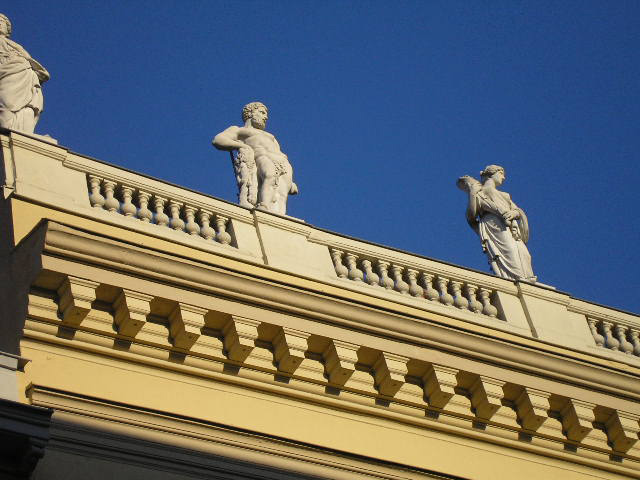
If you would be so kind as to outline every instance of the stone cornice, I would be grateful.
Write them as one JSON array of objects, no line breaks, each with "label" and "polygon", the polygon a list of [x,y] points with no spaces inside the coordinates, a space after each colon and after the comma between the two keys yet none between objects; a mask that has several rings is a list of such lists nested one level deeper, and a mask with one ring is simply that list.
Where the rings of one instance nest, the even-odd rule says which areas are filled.
[{"label": "stone cornice", "polygon": [[268,306],[350,329],[354,329],[405,343],[425,346],[521,371],[527,371],[568,383],[588,386],[597,390],[607,391],[615,396],[640,399],[640,385],[636,378],[624,371],[622,365],[617,371],[610,362],[604,368],[599,358],[510,334],[499,334],[488,329],[478,328],[450,321],[446,317],[397,305],[388,304],[384,310],[377,307],[373,301],[368,305],[354,303],[348,297],[326,296],[326,286],[317,283],[315,291],[300,287],[295,277],[290,276],[289,285],[266,281],[268,269],[264,269],[262,279],[243,273],[237,273],[176,257],[171,257],[48,222],[39,228],[46,233],[44,250],[53,254],[142,276],[215,293],[246,302]]}]

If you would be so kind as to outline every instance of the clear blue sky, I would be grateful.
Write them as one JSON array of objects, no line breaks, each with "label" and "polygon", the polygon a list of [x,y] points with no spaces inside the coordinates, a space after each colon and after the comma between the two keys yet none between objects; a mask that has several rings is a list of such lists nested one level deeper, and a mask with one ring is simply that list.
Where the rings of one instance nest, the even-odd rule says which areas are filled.
[{"label": "clear blue sky", "polygon": [[636,312],[640,311],[640,233],[638,207],[640,179],[640,1],[622,1],[340,1],[86,1],[5,1],[2,10],[13,20],[14,38],[51,71],[52,80],[44,86],[46,108],[37,132],[48,133],[72,150],[235,202],[235,184],[228,155],[211,148],[211,137],[229,125],[240,123],[240,108],[249,101],[262,100],[271,109],[268,130],[276,135],[292,163],[301,194],[290,200],[288,213],[320,227],[487,272],[488,268],[477,237],[465,222],[466,196],[454,186],[459,175],[476,174],[489,163],[504,165],[508,177],[503,187],[528,214],[531,230],[530,247],[538,280],[581,298]]}]

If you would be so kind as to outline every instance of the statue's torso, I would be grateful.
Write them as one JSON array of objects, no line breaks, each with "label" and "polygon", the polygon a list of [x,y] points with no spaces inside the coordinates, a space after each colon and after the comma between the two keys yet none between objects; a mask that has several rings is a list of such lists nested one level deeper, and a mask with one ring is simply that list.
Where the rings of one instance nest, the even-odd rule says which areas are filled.
[{"label": "statue's torso", "polygon": [[6,63],[10,61],[15,62],[24,62],[25,66],[29,66],[28,57],[27,52],[20,48],[19,45],[5,37],[0,37],[0,64]]},{"label": "statue's torso", "polygon": [[281,151],[278,143],[273,135],[265,131],[251,127],[241,127],[238,132],[238,139],[245,143],[253,149],[256,156],[265,155],[274,158],[287,159],[287,156]]},{"label": "statue's torso", "polygon": [[482,188],[480,197],[479,195],[480,203],[480,209],[483,210],[483,203],[484,199],[485,199],[491,202],[497,207],[500,212],[506,212],[512,209],[512,203],[510,195],[508,193],[500,191],[494,188]]}]

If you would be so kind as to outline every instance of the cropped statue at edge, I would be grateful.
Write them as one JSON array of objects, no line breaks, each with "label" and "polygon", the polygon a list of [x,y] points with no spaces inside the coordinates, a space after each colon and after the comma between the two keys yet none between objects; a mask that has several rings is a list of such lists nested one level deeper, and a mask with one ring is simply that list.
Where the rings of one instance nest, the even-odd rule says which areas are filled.
[{"label": "cropped statue at edge", "polygon": [[50,76],[48,72],[41,64],[31,57],[23,47],[9,38],[12,31],[11,21],[4,15],[0,13],[0,126],[11,129],[28,133],[33,133],[44,105],[41,84],[49,80]]},{"label": "cropped statue at edge", "polygon": [[288,196],[299,193],[297,187],[293,180],[293,171],[286,155],[281,151],[278,143],[274,136],[264,130],[268,117],[268,111],[265,105],[259,102],[253,102],[246,105],[242,111],[243,127],[232,126],[215,136],[212,142],[213,146],[220,150],[230,151],[238,186],[238,199],[241,206],[252,208],[256,208],[278,214],[285,215]]},{"label": "cropped statue at edge", "polygon": [[483,249],[495,274],[501,277],[514,280],[525,280],[531,282],[536,282],[536,278],[533,273],[530,254],[526,245],[529,238],[528,220],[525,213],[511,199],[510,195],[497,189],[504,181],[506,177],[504,168],[496,165],[489,165],[481,173],[482,183],[469,176],[460,177],[457,182],[457,186],[468,193],[469,199],[467,211],[467,221],[472,228],[481,238]]}]

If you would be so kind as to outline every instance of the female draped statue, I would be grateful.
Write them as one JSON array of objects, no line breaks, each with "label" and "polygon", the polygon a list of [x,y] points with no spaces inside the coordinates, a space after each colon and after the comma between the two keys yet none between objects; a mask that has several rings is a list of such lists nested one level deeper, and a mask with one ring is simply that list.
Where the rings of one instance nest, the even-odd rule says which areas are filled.
[{"label": "female draped statue", "polygon": [[514,280],[536,281],[531,264],[531,258],[526,244],[529,238],[529,231],[527,218],[525,212],[512,201],[509,194],[498,190],[499,186],[505,181],[505,168],[495,165],[489,165],[481,173],[482,183],[469,176],[460,177],[457,182],[457,186],[462,190],[468,192],[469,200],[467,211],[467,221],[472,228],[481,238],[483,249],[495,274],[501,277]]},{"label": "female draped statue", "polygon": [[43,66],[30,56],[28,52],[20,45],[9,38],[12,30],[11,21],[4,15],[0,13],[0,126],[11,129],[29,133],[33,133],[43,107],[43,97],[40,85],[50,78],[49,74]]}]

